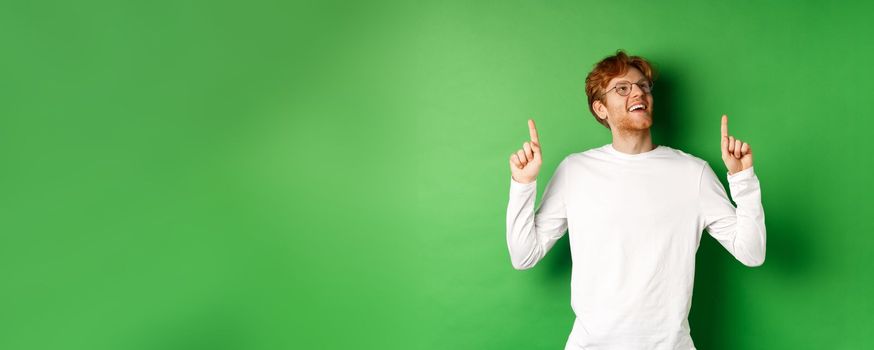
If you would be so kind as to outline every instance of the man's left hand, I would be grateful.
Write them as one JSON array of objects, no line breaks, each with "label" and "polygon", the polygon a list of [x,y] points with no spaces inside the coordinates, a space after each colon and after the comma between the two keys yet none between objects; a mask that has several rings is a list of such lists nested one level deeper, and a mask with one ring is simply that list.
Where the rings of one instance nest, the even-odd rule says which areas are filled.
[{"label": "man's left hand", "polygon": [[752,149],[747,143],[728,135],[728,125],[727,115],[722,115],[721,132],[722,139],[721,144],[722,158],[729,172],[729,175],[745,170],[753,166],[753,160]]}]

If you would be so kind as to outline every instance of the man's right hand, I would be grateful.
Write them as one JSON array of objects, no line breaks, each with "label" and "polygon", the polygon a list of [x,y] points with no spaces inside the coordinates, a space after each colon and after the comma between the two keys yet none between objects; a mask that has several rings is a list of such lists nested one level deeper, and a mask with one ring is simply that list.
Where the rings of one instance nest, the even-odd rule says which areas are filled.
[{"label": "man's right hand", "polygon": [[530,141],[524,142],[522,148],[514,153],[510,157],[510,166],[513,180],[522,183],[530,183],[536,180],[538,174],[542,163],[541,150],[535,125],[533,119],[529,119],[528,122],[530,137]]}]

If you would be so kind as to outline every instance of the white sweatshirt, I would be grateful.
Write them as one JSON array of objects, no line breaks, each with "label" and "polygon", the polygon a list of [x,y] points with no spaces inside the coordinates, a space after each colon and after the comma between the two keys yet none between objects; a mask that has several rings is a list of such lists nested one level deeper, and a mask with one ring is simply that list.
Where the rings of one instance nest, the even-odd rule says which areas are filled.
[{"label": "white sweatshirt", "polygon": [[660,145],[650,151],[634,155],[620,152],[608,144],[603,146],[567,156],[559,165],[546,187],[539,207],[535,213],[536,181],[525,185],[511,179],[507,218],[507,241],[513,267],[526,270],[538,263],[564,233],[568,231],[572,259],[571,302],[576,318],[565,349],[694,349],[688,322],[694,280],[695,256],[704,229],[746,266],[760,266],[765,258],[766,234],[759,182],[752,167],[728,176],[729,186],[737,208],[729,201],[724,188],[706,161],[676,149]]}]

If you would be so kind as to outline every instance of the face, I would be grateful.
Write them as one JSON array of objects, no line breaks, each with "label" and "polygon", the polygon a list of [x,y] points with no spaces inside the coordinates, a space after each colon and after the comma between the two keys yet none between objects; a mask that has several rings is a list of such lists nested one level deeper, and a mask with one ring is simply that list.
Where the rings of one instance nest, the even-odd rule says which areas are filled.
[{"label": "face", "polygon": [[[636,131],[649,129],[652,125],[653,98],[651,94],[644,92],[638,84],[643,84],[649,81],[638,69],[631,66],[625,75],[611,79],[605,90],[607,94],[601,97],[602,102],[598,100],[593,102],[593,108],[599,118],[606,119],[612,130],[623,130]],[[630,85],[630,91],[626,96],[622,96],[618,93],[618,89],[614,89],[619,82],[636,83]]]}]

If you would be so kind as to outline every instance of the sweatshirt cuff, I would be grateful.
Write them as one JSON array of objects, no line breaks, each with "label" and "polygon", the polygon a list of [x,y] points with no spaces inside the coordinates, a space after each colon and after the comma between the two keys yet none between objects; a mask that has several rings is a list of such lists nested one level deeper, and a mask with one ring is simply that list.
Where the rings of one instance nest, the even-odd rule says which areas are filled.
[{"label": "sweatshirt cuff", "polygon": [[731,182],[733,182],[745,180],[751,178],[755,176],[754,170],[754,166],[751,166],[751,167],[743,170],[734,174],[728,174],[728,172],[726,172],[728,180]]},{"label": "sweatshirt cuff", "polygon": [[526,184],[518,182],[514,179],[513,180],[512,175],[510,179],[511,181],[511,190],[525,190],[529,189],[533,187],[536,188],[536,180]]}]

